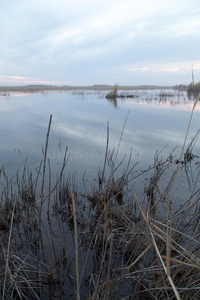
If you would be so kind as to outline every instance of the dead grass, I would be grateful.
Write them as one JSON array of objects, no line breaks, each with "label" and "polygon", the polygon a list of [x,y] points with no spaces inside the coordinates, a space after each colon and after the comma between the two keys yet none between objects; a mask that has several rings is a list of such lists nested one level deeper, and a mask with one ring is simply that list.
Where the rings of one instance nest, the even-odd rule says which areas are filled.
[{"label": "dead grass", "polygon": [[189,84],[188,89],[187,87],[187,92],[189,99],[194,98],[196,99],[200,97],[200,82],[196,83],[194,83],[194,79],[193,78],[193,82]]}]

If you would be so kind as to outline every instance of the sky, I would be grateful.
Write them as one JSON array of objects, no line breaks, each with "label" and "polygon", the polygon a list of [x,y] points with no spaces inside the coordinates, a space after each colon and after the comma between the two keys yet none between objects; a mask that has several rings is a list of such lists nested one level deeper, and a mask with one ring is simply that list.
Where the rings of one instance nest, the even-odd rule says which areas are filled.
[{"label": "sky", "polygon": [[41,84],[64,85],[87,85],[104,84],[135,85],[164,85],[189,84],[192,80],[192,68],[194,73],[194,78],[196,82],[200,81],[200,0],[86,0],[0,0],[0,86],[11,85]]}]

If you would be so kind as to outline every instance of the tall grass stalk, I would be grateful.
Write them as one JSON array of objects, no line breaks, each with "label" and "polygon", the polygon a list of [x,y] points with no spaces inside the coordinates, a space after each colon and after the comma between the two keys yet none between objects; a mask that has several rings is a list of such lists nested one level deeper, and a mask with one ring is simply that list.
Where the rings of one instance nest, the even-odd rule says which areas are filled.
[{"label": "tall grass stalk", "polygon": [[72,207],[74,223],[74,231],[75,247],[75,257],[76,273],[76,277],[77,293],[77,300],[80,300],[80,288],[79,271],[79,263],[78,258],[79,260],[78,251],[78,235],[77,228],[76,211],[76,207],[75,202],[74,193],[72,193]]},{"label": "tall grass stalk", "polygon": [[[151,236],[155,251],[164,270],[166,274],[170,284],[173,290],[177,300],[181,300],[180,296],[172,279],[170,275],[170,272],[166,267],[163,260],[159,250],[153,234],[153,231],[150,224],[150,218],[149,220],[148,215],[146,216],[140,204],[137,196],[135,192],[133,191],[135,199],[136,199],[141,212],[144,219],[149,229],[150,234]],[[170,260],[170,257],[167,257],[167,260]]]},{"label": "tall grass stalk", "polygon": [[177,166],[174,176],[173,180],[172,180],[170,188],[168,190],[168,194],[169,194],[175,183],[179,169],[180,169],[182,159],[185,148],[186,142],[188,138],[189,131],[190,129],[193,116],[194,110],[198,101],[200,100],[200,93],[194,102],[193,107],[191,112],[190,117],[187,128],[185,136],[183,143],[183,146],[182,147],[180,156]]},{"label": "tall grass stalk", "polygon": [[41,195],[41,209],[42,211],[42,207],[44,200],[44,194],[43,196],[44,190],[45,176],[46,172],[46,168],[47,152],[48,148],[49,136],[51,127],[52,119],[52,115],[50,115],[49,123],[47,133],[45,148],[44,156],[43,167],[42,178]]},{"label": "tall grass stalk", "polygon": [[[11,220],[9,234],[7,250],[6,257],[5,271],[4,280],[2,296],[2,300],[6,299],[5,298],[6,283],[7,279],[8,272],[9,266],[10,252],[11,242],[13,226],[14,215],[16,203],[16,197],[15,200],[13,204],[13,206]],[[10,275],[12,276],[11,273]],[[20,298],[20,293],[19,296]]]},{"label": "tall grass stalk", "polygon": [[100,173],[99,175],[99,187],[102,187],[103,189],[104,182],[104,178],[105,174],[106,164],[108,156],[108,152],[109,140],[109,122],[107,122],[107,137],[106,148],[104,162],[102,174],[102,177]]}]

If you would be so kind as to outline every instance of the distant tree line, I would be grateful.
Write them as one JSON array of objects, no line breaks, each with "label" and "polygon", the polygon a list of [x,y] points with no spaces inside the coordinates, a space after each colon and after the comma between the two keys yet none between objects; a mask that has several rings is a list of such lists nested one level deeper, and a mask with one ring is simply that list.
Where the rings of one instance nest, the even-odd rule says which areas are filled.
[{"label": "distant tree line", "polygon": [[174,86],[174,89],[177,91],[187,91],[188,85],[186,85],[180,84],[182,85],[178,85]]},{"label": "distant tree line", "polygon": [[187,91],[189,99],[193,98],[191,97],[197,98],[198,94],[199,96],[200,90],[200,82],[194,84],[192,83],[194,82],[190,83],[187,89]]}]

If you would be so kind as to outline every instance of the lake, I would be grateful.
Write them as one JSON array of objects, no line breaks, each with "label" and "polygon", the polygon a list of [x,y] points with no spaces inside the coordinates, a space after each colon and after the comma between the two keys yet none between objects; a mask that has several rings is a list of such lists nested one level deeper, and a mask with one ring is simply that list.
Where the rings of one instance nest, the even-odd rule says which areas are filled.
[{"label": "lake", "polygon": [[[9,176],[13,175],[24,166],[26,159],[28,167],[33,170],[38,166],[43,155],[50,113],[53,115],[48,151],[48,156],[52,165],[53,175],[57,174],[62,163],[65,147],[68,147],[69,158],[66,171],[75,175],[79,184],[84,173],[87,179],[91,181],[96,178],[99,166],[103,167],[107,137],[107,123],[109,123],[109,150],[118,150],[118,160],[122,159],[124,155],[128,157],[132,149],[132,164],[139,162],[137,169],[146,169],[153,164],[156,151],[160,152],[160,156],[166,157],[175,149],[174,154],[179,158],[186,132],[192,108],[193,102],[188,100],[186,92],[152,90],[142,91],[119,91],[119,94],[135,94],[134,98],[117,99],[117,107],[105,98],[106,91],[74,91],[68,92],[51,92],[43,94],[26,94],[14,93],[7,97],[0,96],[0,134],[1,138],[0,151],[0,161]],[[188,145],[199,129],[200,106],[196,105],[186,145]],[[199,152],[199,141],[195,145],[195,151]],[[124,125],[125,125],[122,137],[120,138]]]},{"label": "lake", "polygon": [[[106,295],[111,295],[109,299],[125,299],[134,293],[135,286],[129,282],[130,276],[126,277],[128,263],[145,253],[145,258],[139,266],[139,274],[143,268],[150,270],[155,253],[151,249],[151,245],[144,251],[144,247],[149,239],[140,211],[133,202],[138,198],[141,204],[146,202],[152,218],[156,218],[156,214],[160,210],[161,214],[155,222],[160,222],[161,218],[168,223],[167,211],[177,211],[173,219],[176,234],[185,218],[184,204],[190,205],[190,195],[198,192],[198,183],[195,187],[195,180],[199,170],[200,142],[193,139],[200,128],[200,105],[196,104],[184,152],[190,144],[190,152],[186,163],[179,161],[194,102],[187,98],[187,93],[170,90],[147,90],[117,91],[122,96],[114,100],[105,98],[108,91],[75,90],[66,92],[52,92],[28,94],[10,92],[9,96],[0,95],[0,133],[1,139],[0,150],[1,216],[7,220],[0,228],[7,236],[8,224],[14,219],[12,247],[19,256],[15,262],[17,272],[24,268],[35,283],[36,289],[27,287],[26,291],[30,291],[29,297],[43,288],[37,286],[39,276],[47,276],[42,294],[39,299],[49,299],[51,294],[60,299],[76,299],[77,270],[75,266],[75,252],[74,241],[77,237],[74,232],[72,202],[71,194],[74,186],[74,191],[76,200],[79,248],[79,262],[81,277],[80,291],[83,299],[90,295],[93,300],[104,286],[104,282],[110,282],[111,286]],[[37,196],[33,192],[36,175],[41,179],[42,169],[38,169],[44,155],[47,132],[50,115],[52,119],[47,155],[46,178],[43,192],[48,194],[43,205],[39,206],[43,201],[40,188]],[[54,186],[61,170],[66,146],[68,149],[67,163],[64,173],[66,177],[59,184],[59,189],[49,192],[49,181]],[[176,170],[179,163],[181,165],[175,183],[170,190],[168,182]],[[130,180],[124,176],[133,167]],[[29,175],[20,178],[25,167]],[[123,199],[124,186],[127,186],[127,196]],[[140,224],[140,230],[136,233],[135,224]],[[116,193],[116,188],[122,184],[122,190]],[[104,172],[105,153],[107,153],[106,167]],[[28,273],[30,265],[37,267]],[[181,222],[179,211],[183,207]],[[24,257],[18,267],[20,256]],[[138,236],[142,239],[135,245]],[[188,244],[193,246],[195,238]],[[12,176],[15,183],[8,181]],[[193,218],[194,207],[191,214],[189,217]],[[109,281],[109,276],[117,280]],[[166,185],[170,192],[165,193]],[[157,268],[157,259],[153,260]],[[8,177],[3,176],[4,170]],[[28,280],[23,280],[25,286]],[[113,198],[109,207],[110,198]],[[157,206],[155,212],[154,202]],[[11,258],[16,260],[16,255]],[[66,178],[72,178],[71,182]],[[188,240],[184,237],[184,243]],[[191,228],[187,227],[188,233]],[[26,260],[29,264],[27,269]],[[16,198],[16,209],[14,202]]]}]

